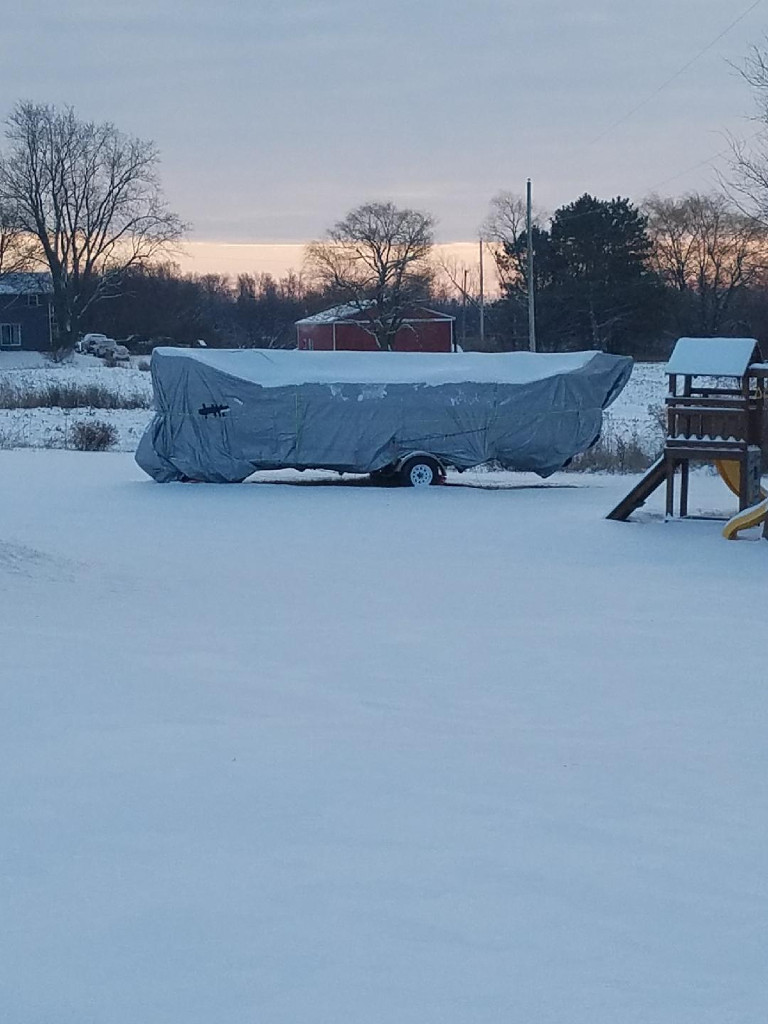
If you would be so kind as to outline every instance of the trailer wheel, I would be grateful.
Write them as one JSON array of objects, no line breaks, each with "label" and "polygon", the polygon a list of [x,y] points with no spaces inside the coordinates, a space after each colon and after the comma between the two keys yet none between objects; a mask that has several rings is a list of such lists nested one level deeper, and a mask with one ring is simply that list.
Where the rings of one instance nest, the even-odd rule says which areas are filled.
[{"label": "trailer wheel", "polygon": [[419,487],[434,485],[440,482],[441,478],[440,466],[436,460],[428,456],[414,456],[406,461],[400,471],[400,481],[404,486]]}]

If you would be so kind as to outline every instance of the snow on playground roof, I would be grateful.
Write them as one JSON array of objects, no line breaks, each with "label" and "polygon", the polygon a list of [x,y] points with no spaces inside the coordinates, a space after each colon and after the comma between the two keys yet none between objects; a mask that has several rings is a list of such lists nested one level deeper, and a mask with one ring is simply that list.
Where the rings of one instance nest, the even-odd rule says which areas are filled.
[{"label": "snow on playground roof", "polygon": [[751,338],[707,338],[686,337],[678,339],[666,368],[666,373],[711,376],[743,376],[754,359],[761,359],[758,342]]},{"label": "snow on playground roof", "polygon": [[268,387],[280,387],[309,383],[400,384],[499,383],[522,384],[579,370],[601,353],[594,351],[555,354],[520,352],[497,354],[474,353],[348,352],[283,350],[194,350],[179,348],[162,347],[154,349],[153,358],[181,358],[201,363],[225,373]]}]

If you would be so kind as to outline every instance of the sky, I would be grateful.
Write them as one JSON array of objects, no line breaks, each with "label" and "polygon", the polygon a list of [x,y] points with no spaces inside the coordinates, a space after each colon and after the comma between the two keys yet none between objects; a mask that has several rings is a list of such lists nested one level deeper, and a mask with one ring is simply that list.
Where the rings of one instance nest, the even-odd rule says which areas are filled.
[{"label": "sky", "polygon": [[191,225],[189,259],[217,252],[223,264],[257,252],[238,244],[299,243],[319,235],[353,206],[375,198],[431,211],[443,243],[475,238],[492,196],[502,189],[522,192],[530,175],[538,207],[549,211],[587,191],[605,198],[619,194],[639,200],[655,189],[671,195],[712,186],[713,156],[726,148],[726,133],[754,133],[755,98],[734,67],[768,33],[768,0],[764,0],[668,85],[662,86],[751,6],[750,0],[391,0],[130,0],[29,0],[4,7],[0,28],[0,105],[6,112],[18,98],[73,105],[83,117],[112,121],[128,133],[155,140],[162,154],[161,176],[171,206]]}]

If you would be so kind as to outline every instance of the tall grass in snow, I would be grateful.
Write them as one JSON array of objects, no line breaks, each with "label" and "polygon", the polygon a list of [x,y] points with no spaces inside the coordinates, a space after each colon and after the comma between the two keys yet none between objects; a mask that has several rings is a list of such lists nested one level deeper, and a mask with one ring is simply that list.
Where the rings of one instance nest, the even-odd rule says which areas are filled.
[{"label": "tall grass in snow", "polygon": [[87,408],[110,409],[145,409],[151,407],[151,396],[137,389],[130,392],[116,391],[98,384],[87,384],[51,382],[41,385],[26,385],[21,387],[7,381],[0,381],[0,409],[60,408],[66,409]]}]

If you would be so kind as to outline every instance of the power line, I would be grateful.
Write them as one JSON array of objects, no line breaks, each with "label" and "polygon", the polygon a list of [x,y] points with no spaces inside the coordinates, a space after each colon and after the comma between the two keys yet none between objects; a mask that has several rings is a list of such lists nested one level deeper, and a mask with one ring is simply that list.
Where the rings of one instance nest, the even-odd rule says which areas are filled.
[{"label": "power line", "polygon": [[729,32],[759,6],[762,0],[755,0],[729,24],[712,40],[689,60],[679,69],[626,113],[606,128],[587,144],[593,145],[605,138],[608,134],[621,125],[682,75],[697,61],[710,50]]},{"label": "power line", "polygon": [[[704,166],[709,165],[714,161],[726,155],[733,150],[727,147],[712,155],[656,183],[647,190],[652,192],[675,180]],[[765,132],[765,128],[761,128],[744,140],[748,142],[757,137]]]},{"label": "power line", "polygon": [[706,165],[711,165],[713,161],[727,154],[730,150],[724,149],[668,177],[663,180],[652,185],[647,191],[653,192],[671,182]]}]

